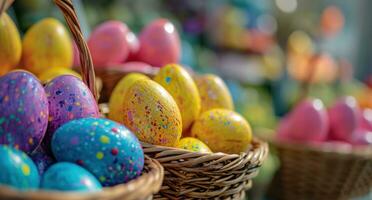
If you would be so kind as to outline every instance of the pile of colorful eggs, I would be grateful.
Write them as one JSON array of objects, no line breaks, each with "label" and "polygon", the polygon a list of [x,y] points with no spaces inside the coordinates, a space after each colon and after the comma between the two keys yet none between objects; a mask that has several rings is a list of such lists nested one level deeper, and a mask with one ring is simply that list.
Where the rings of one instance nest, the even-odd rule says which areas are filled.
[{"label": "pile of colorful eggs", "polygon": [[[246,151],[251,145],[252,133],[249,123],[241,116],[235,112],[231,96],[224,82],[218,76],[212,75],[191,76],[182,66],[173,63],[178,62],[180,51],[178,35],[174,27],[169,21],[161,19],[153,22],[143,30],[138,40],[123,23],[115,21],[107,22],[100,26],[91,34],[88,43],[96,67],[104,67],[111,64],[122,63],[132,59],[161,68],[153,80],[141,74],[133,73],[126,76],[118,83],[110,99],[108,119],[101,118],[96,101],[88,88],[71,68],[73,59],[78,60],[78,54],[72,54],[74,45],[71,41],[65,28],[56,19],[45,19],[32,26],[25,34],[22,42],[14,23],[5,13],[1,16],[0,33],[0,41],[6,41],[6,45],[0,47],[1,68],[0,88],[0,154],[3,160],[0,164],[0,183],[22,190],[35,190],[39,188],[46,190],[79,191],[99,191],[104,187],[125,183],[139,176],[144,166],[144,155],[140,142],[186,149],[191,151],[207,153],[215,152],[238,153]],[[15,68],[23,69],[10,71]]]},{"label": "pile of colorful eggs", "polygon": [[329,108],[325,108],[321,100],[317,99],[308,99],[304,100],[297,105],[294,110],[285,116],[281,122],[278,131],[278,139],[285,141],[307,143],[318,147],[323,146],[345,149],[346,150],[358,146],[363,146],[372,144],[372,110],[367,108],[360,109],[354,97],[348,96],[346,97],[342,97]]}]

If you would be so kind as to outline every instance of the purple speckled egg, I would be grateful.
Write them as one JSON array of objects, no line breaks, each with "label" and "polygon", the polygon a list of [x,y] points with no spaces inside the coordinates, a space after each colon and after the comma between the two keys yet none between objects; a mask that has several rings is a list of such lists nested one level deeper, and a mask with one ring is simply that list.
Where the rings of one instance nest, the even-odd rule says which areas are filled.
[{"label": "purple speckled egg", "polygon": [[88,87],[78,78],[74,76],[68,75],[62,75],[50,81],[45,87],[45,92],[46,92],[49,104],[49,119],[48,128],[43,141],[43,145],[48,152],[50,149],[50,143],[52,136],[56,129],[65,123],[72,120],[77,119],[89,117],[99,118],[99,110],[96,102],[94,97]]},{"label": "purple speckled egg", "polygon": [[34,162],[37,168],[40,175],[40,176],[44,174],[44,172],[48,169],[50,165],[54,164],[56,162],[53,156],[43,149],[43,148],[41,145],[35,149],[30,155],[31,158]]},{"label": "purple speckled egg", "polygon": [[48,101],[43,87],[35,76],[25,71],[14,71],[0,77],[0,144],[7,144],[28,153],[32,152],[40,143],[46,131],[48,119]]}]

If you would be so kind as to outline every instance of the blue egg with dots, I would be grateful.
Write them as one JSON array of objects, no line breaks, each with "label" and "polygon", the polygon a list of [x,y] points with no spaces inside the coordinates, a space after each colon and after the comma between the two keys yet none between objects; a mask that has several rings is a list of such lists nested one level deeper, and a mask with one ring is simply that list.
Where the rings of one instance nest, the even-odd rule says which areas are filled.
[{"label": "blue egg with dots", "polygon": [[23,152],[19,150],[17,150],[5,145],[0,145],[0,159],[1,157],[0,165],[0,185],[5,185],[21,190],[34,190],[38,188],[40,179],[39,174],[35,165],[31,159]]},{"label": "blue egg with dots", "polygon": [[58,161],[72,162],[77,164],[88,170],[100,181],[103,186],[111,186],[122,183],[125,183],[135,178],[141,174],[144,164],[144,154],[139,141],[133,133],[124,126],[108,119],[96,118],[84,118],[71,121],[63,125],[54,133],[51,144],[53,154]]},{"label": "blue egg with dots", "polygon": [[61,162],[53,165],[49,167],[47,171],[44,174],[41,181],[41,188],[44,190],[69,191],[80,192],[94,192],[102,190],[102,186],[95,176],[93,176],[90,172],[76,164],[65,162]]}]

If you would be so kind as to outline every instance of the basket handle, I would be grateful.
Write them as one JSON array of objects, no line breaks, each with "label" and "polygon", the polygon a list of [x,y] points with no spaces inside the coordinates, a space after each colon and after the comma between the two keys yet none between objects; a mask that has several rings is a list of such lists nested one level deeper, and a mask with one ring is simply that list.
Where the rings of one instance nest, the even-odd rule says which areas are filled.
[{"label": "basket handle", "polygon": [[80,56],[81,70],[82,78],[84,82],[88,87],[91,91],[97,102],[99,97],[95,83],[95,75],[94,68],[90,52],[84,39],[81,30],[75,10],[71,0],[54,0],[54,2],[59,8],[62,12],[69,28],[73,36],[75,42],[79,50]]}]

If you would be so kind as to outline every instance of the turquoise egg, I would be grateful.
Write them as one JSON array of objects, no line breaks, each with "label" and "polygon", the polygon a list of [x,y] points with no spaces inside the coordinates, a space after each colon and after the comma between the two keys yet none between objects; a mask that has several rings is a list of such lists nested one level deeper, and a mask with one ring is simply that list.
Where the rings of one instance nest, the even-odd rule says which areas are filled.
[{"label": "turquoise egg", "polygon": [[38,188],[40,179],[39,174],[35,165],[31,159],[23,152],[9,147],[4,145],[0,145],[0,184],[6,185],[22,190],[33,190]]},{"label": "turquoise egg", "polygon": [[101,191],[102,187],[98,180],[87,170],[75,164],[66,162],[61,162],[55,164],[48,168],[48,169],[44,174],[41,181],[41,188],[45,190],[73,191],[78,192],[88,192]]},{"label": "turquoise egg", "polygon": [[84,118],[71,121],[62,126],[54,133],[51,145],[54,156],[59,161],[73,162],[78,164],[92,173],[100,181],[103,186],[110,186],[127,182],[135,178],[141,174],[144,164],[144,154],[141,146],[138,140],[132,132],[122,125],[107,119],[91,118]]}]

